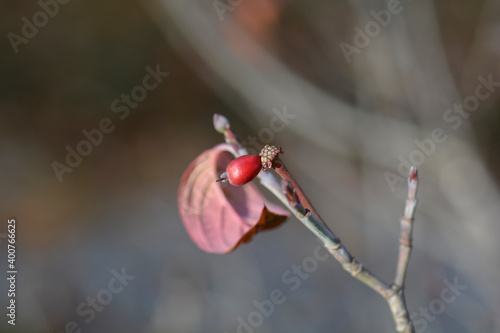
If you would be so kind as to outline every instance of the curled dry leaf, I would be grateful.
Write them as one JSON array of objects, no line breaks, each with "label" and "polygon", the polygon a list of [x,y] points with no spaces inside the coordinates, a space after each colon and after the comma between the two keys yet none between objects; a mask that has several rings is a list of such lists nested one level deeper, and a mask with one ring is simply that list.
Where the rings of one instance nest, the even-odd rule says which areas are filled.
[{"label": "curled dry leaf", "polygon": [[290,214],[287,210],[271,203],[265,199],[254,184],[250,183],[243,186],[237,186],[214,182],[234,157],[229,153],[231,147],[226,144],[221,144],[202,153],[189,165],[182,177],[178,192],[178,207],[180,216],[189,235],[199,248],[207,252],[222,254],[232,251],[241,244],[250,241],[256,232],[276,227],[283,223]]}]

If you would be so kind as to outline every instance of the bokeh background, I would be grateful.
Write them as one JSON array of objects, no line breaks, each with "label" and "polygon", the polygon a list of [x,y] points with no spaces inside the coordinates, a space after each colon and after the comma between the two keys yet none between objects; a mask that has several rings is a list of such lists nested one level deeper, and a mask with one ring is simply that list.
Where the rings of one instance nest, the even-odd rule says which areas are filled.
[{"label": "bokeh background", "polygon": [[[254,327],[239,328],[239,332],[392,332],[394,328],[388,307],[378,295],[346,274],[333,259],[317,262],[317,268],[292,291],[282,275],[312,256],[319,243],[295,218],[277,229],[260,235],[231,253],[223,256],[204,253],[190,240],[177,213],[176,192],[182,172],[198,154],[223,140],[211,125],[213,112],[225,113],[242,140],[261,146],[269,142],[285,148],[284,160],[330,225],[356,257],[388,282],[393,279],[406,190],[399,165],[412,156],[418,161],[421,181],[406,296],[409,310],[419,321],[418,332],[500,332],[499,243],[500,181],[500,88],[496,82],[470,113],[453,113],[452,105],[474,100],[482,77],[500,83],[500,3],[496,1],[325,1],[233,0],[72,1],[50,7],[53,15],[43,18],[41,1],[0,2],[0,117],[1,269],[6,270],[7,218],[17,219],[17,326],[6,325],[7,279],[0,278],[1,332],[177,332],[233,332],[257,310],[253,302],[267,300],[274,289],[283,290],[286,301]],[[115,126],[80,164],[58,179],[52,162],[65,163],[67,145],[75,149],[84,136],[81,131],[95,129],[105,117]],[[111,108],[113,101],[142,83],[149,66],[170,74],[122,119]],[[22,37],[23,17],[32,23],[34,14],[40,25],[37,32],[14,48],[10,32]],[[110,280],[124,269],[131,278],[121,291],[107,299]],[[76,311],[98,295],[107,302],[91,318]],[[435,128],[444,130],[446,141],[427,145],[426,155],[414,140],[429,142]],[[290,115],[285,126],[268,134],[274,117],[285,112]],[[463,285],[451,302],[443,302],[443,293],[450,296],[446,281]],[[372,14],[394,9],[381,26]],[[342,50],[348,43],[353,48],[347,57]],[[369,28],[368,39],[359,34]]]}]

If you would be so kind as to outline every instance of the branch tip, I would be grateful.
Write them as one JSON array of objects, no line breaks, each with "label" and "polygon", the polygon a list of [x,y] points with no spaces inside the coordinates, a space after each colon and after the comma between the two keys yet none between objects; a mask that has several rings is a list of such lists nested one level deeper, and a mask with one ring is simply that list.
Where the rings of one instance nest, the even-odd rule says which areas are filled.
[{"label": "branch tip", "polygon": [[410,169],[409,178],[409,182],[418,181],[418,171],[416,167],[414,166],[413,165]]},{"label": "branch tip", "polygon": [[216,113],[214,113],[213,118],[213,125],[216,131],[222,134],[226,134],[224,133],[229,129],[230,125],[230,124],[227,118],[224,116],[220,114]]}]

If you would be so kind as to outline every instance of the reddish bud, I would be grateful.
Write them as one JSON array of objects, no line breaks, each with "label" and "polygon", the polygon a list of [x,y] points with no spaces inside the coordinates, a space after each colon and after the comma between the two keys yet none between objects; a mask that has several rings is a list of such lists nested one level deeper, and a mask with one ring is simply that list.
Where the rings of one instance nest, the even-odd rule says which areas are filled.
[{"label": "reddish bud", "polygon": [[233,185],[243,185],[251,181],[258,175],[262,168],[261,157],[256,155],[244,155],[235,159],[227,166],[226,170],[220,177],[217,181],[228,182]]},{"label": "reddish bud", "polygon": [[418,179],[418,172],[416,167],[414,166],[413,166],[410,168],[409,181],[417,181]]}]

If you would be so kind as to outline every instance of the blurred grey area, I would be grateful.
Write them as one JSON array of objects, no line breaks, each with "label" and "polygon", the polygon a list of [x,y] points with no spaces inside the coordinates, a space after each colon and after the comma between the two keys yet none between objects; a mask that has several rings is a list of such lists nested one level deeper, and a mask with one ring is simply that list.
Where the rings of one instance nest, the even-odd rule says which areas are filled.
[{"label": "blurred grey area", "polygon": [[[178,215],[176,193],[182,172],[197,155],[223,140],[212,128],[212,113],[226,114],[241,139],[254,151],[268,142],[283,147],[285,161],[324,218],[358,260],[388,282],[393,280],[399,242],[399,224],[406,198],[406,174],[409,163],[418,165],[420,178],[413,248],[406,285],[406,298],[417,332],[500,332],[499,244],[500,230],[500,1],[335,1],[230,0],[70,1],[43,0],[0,3],[2,41],[0,45],[0,181],[1,187],[0,268],[6,271],[7,255],[6,238],[8,217],[17,219],[17,325],[7,324],[7,280],[0,278],[1,332],[260,332],[395,332],[389,308],[377,294],[351,277],[331,258],[326,259],[316,238],[294,217],[277,229],[257,235],[253,241],[224,256],[204,253],[190,240]],[[80,157],[67,157],[71,151],[83,152]]]}]

